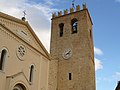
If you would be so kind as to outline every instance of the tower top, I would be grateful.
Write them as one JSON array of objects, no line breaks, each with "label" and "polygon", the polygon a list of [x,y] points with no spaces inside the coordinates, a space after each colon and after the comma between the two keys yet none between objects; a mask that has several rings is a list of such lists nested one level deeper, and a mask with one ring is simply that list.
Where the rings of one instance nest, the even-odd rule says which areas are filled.
[{"label": "tower top", "polygon": [[[52,18],[54,18],[66,15],[72,13],[76,12],[87,9],[86,4],[83,4],[83,6],[81,10],[79,5],[76,6],[76,8],[74,8],[74,0],[72,2],[72,9],[71,7],[69,12],[68,9],[64,10],[64,13],[61,12],[63,11],[59,11],[57,15],[56,12],[52,14]],[[75,9],[76,9],[76,10],[75,11]]]}]

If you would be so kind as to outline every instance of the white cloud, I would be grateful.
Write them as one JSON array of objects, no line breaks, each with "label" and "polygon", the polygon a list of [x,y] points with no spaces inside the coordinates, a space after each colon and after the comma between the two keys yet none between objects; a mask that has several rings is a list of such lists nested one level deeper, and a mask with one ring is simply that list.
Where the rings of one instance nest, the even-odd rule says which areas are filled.
[{"label": "white cloud", "polygon": [[8,14],[18,17],[20,16],[20,10],[22,13],[21,8],[21,7],[25,5],[22,5],[27,1],[23,0],[11,0],[9,4],[8,2],[10,1],[6,0],[0,0],[0,11],[1,11]]},{"label": "white cloud", "polygon": [[43,31],[45,32],[40,32],[36,33],[38,37],[43,38],[41,39],[42,43],[44,43],[45,46],[48,51],[50,50],[50,33],[51,35],[50,31]]},{"label": "white cloud", "polygon": [[100,60],[96,58],[95,59],[95,71],[102,69],[103,69],[103,65],[101,61],[102,60]]},{"label": "white cloud", "polygon": [[120,2],[120,0],[115,0],[116,2]]},{"label": "white cloud", "polygon": [[118,81],[120,81],[120,72],[116,72],[112,75],[108,75],[107,77],[96,77],[96,82],[99,83],[104,83],[102,82],[107,81],[109,83],[113,83],[113,82],[117,84]]},{"label": "white cloud", "polygon": [[116,72],[116,75],[119,76],[120,76],[120,72]]},{"label": "white cloud", "polygon": [[[103,66],[102,61],[95,57],[95,71],[102,69],[103,69]],[[95,55],[99,55],[97,56],[103,55],[103,53],[101,49],[99,48],[94,47],[94,51]]]},{"label": "white cloud", "polygon": [[51,5],[55,4],[50,0],[45,0],[46,4],[51,6]]},{"label": "white cloud", "polygon": [[107,77],[102,78],[102,80],[112,82],[116,82],[117,83],[120,79],[120,72],[116,72],[112,75]]},{"label": "white cloud", "polygon": [[111,77],[117,80],[120,80],[120,72],[115,72],[115,74]]},{"label": "white cloud", "polygon": [[101,49],[94,47],[94,53],[97,55],[103,55],[103,53]]}]

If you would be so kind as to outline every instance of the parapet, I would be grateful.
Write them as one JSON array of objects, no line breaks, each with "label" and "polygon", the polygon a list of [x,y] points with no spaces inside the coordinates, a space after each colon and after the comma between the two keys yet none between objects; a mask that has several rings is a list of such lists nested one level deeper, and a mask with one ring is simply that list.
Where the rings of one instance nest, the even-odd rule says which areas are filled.
[{"label": "parapet", "polygon": [[69,13],[68,9],[64,10],[63,14],[62,11],[59,11],[57,15],[56,12],[52,14],[52,18],[54,18],[66,15],[72,13],[82,10],[87,9],[86,4],[83,4],[83,8],[81,9],[79,5],[76,6],[76,8],[72,8],[74,7],[70,8],[70,12]]}]

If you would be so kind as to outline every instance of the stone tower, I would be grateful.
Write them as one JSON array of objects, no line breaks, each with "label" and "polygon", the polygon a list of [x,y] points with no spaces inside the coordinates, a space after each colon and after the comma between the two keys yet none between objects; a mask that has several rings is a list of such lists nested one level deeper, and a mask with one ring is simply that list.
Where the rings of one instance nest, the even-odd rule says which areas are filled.
[{"label": "stone tower", "polygon": [[52,58],[50,63],[49,78],[49,90],[95,90],[95,71],[94,54],[94,50],[92,34],[92,21],[89,13],[87,8],[85,4],[83,4],[83,8],[81,10],[79,5],[77,6],[75,11],[74,8],[70,8],[70,12],[67,11],[69,10],[64,10],[63,15],[61,10],[58,14],[57,16],[55,13],[52,15],[52,23],[51,42],[50,53]]}]

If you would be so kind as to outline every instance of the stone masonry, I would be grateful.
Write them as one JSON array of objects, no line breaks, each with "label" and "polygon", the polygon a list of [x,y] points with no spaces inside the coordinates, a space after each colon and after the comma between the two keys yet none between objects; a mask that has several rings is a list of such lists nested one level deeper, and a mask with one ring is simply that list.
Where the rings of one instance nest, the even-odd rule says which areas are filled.
[{"label": "stone masonry", "polygon": [[[51,59],[49,67],[49,80],[48,86],[49,90],[96,90],[95,87],[95,71],[94,54],[94,50],[92,34],[92,21],[89,13],[87,8],[85,4],[83,4],[83,8],[81,9],[80,10],[80,6],[76,6],[76,10],[73,9],[75,8],[70,8],[70,14],[69,11],[67,9],[65,10],[63,15],[61,10],[58,14],[57,16],[56,13],[53,13],[52,18],[52,22],[51,41],[51,45],[50,49]],[[72,26],[73,20],[76,20],[77,26],[77,31],[74,33],[72,33],[73,29]],[[60,27],[60,25],[61,24],[64,26]],[[59,30],[63,29],[63,32]],[[61,36],[59,35],[62,34]],[[71,55],[66,55],[69,54]],[[68,53],[67,51],[68,49]],[[64,56],[65,54],[65,58]]]}]

